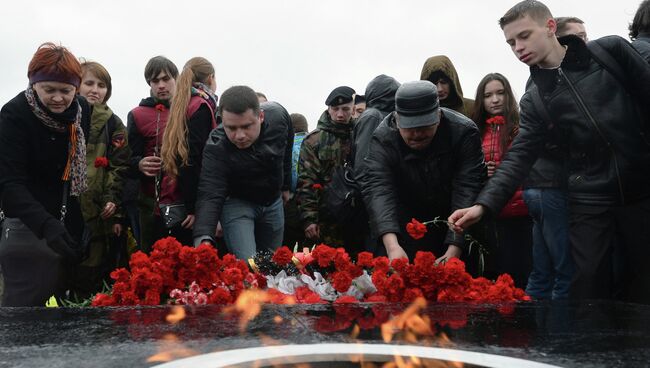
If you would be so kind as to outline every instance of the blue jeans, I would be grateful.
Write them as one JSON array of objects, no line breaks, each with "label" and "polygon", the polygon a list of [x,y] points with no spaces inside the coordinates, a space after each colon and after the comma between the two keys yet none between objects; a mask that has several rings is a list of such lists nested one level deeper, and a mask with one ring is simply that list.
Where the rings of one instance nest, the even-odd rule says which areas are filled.
[{"label": "blue jeans", "polygon": [[257,251],[263,249],[274,250],[280,247],[283,238],[284,224],[284,211],[281,197],[267,207],[238,198],[228,197],[225,202],[222,210],[221,221],[225,243],[230,252],[240,259],[248,259],[253,257]]},{"label": "blue jeans", "polygon": [[533,269],[529,277],[526,292],[535,299],[567,299],[569,295],[569,290],[574,271],[574,264],[571,254],[569,238],[568,200],[566,191],[550,188],[532,188],[524,190],[523,197],[533,221]]}]

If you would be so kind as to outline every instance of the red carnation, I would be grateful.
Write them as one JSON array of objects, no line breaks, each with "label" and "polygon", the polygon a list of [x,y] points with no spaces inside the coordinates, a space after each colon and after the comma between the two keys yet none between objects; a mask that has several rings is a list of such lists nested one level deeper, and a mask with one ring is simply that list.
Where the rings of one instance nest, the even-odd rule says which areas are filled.
[{"label": "red carnation", "polygon": [[108,167],[109,163],[108,159],[107,158],[102,156],[103,157],[98,157],[95,159],[94,166],[96,168],[104,167]]},{"label": "red carnation", "polygon": [[360,267],[368,268],[372,267],[373,259],[373,254],[369,252],[360,252],[357,256],[357,265],[362,266]]},{"label": "red carnation", "polygon": [[312,189],[316,190],[318,191],[323,189],[323,186],[321,184],[317,183],[312,185]]},{"label": "red carnation", "polygon": [[284,246],[282,246],[276,250],[272,258],[273,262],[280,266],[284,266],[292,262],[293,253],[288,247]]},{"label": "red carnation", "polygon": [[156,110],[161,112],[165,110],[165,106],[163,104],[159,104],[155,105],[155,107]]},{"label": "red carnation", "polygon": [[396,271],[400,273],[403,273],[408,267],[408,259],[406,258],[400,258],[396,259],[391,260],[391,267]]},{"label": "red carnation", "polygon": [[386,257],[382,256],[380,257],[376,257],[373,261],[373,267],[375,272],[384,272],[384,273],[388,272],[390,263],[389,259]]},{"label": "red carnation", "polygon": [[309,304],[324,303],[321,299],[319,295],[311,290],[306,286],[303,286],[296,288],[295,293],[296,298],[299,303]]},{"label": "red carnation", "polygon": [[313,249],[312,255],[316,260],[320,267],[328,267],[332,261],[333,262],[335,257],[337,253],[337,250],[324,244],[320,244]]},{"label": "red carnation", "polygon": [[96,307],[105,306],[112,306],[116,305],[116,302],[112,296],[105,294],[101,293],[97,293],[92,302],[92,306]]},{"label": "red carnation", "polygon": [[406,230],[407,232],[412,238],[417,240],[423,238],[427,231],[427,226],[422,223],[413,218],[412,218],[411,222],[406,225]]},{"label": "red carnation", "polygon": [[130,275],[129,271],[125,268],[120,268],[116,269],[110,273],[110,277],[114,280],[118,282],[124,282],[129,280],[130,276]]},{"label": "red carnation", "polygon": [[232,297],[230,292],[223,288],[219,287],[212,290],[208,297],[208,302],[211,304],[227,304],[232,302]]},{"label": "red carnation", "polygon": [[358,303],[359,301],[353,296],[349,295],[345,295],[338,298],[334,301],[334,304],[343,304]]},{"label": "red carnation", "polygon": [[500,125],[504,125],[505,124],[505,120],[503,116],[494,116],[494,117],[487,119],[486,122],[488,124]]},{"label": "red carnation", "polygon": [[345,272],[335,272],[332,277],[332,285],[337,292],[343,293],[347,292],[352,284],[352,279],[350,275]]}]

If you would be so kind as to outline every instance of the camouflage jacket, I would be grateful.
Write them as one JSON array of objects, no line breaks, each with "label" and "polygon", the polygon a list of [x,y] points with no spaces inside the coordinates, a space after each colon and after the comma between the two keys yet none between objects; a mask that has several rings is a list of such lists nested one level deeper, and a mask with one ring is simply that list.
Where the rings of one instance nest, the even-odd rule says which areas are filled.
[{"label": "camouflage jacket", "polygon": [[339,124],[332,121],[326,110],[320,118],[316,129],[308,134],[304,139],[301,147],[298,165],[298,179],[296,195],[299,211],[305,228],[311,224],[318,224],[322,216],[318,216],[324,208],[321,200],[322,189],[330,182],[334,169],[344,163],[350,152],[352,140],[351,136],[354,120],[347,124]]},{"label": "camouflage jacket", "polygon": [[[97,220],[107,202],[113,202],[119,207],[114,217],[120,217],[121,213],[120,209],[124,177],[128,169],[131,152],[127,143],[126,128],[120,119],[105,105],[94,105],[92,110],[90,132],[86,138],[87,152],[88,190],[81,195],[81,207],[85,221]],[[106,163],[102,164],[103,158],[107,159]]]}]

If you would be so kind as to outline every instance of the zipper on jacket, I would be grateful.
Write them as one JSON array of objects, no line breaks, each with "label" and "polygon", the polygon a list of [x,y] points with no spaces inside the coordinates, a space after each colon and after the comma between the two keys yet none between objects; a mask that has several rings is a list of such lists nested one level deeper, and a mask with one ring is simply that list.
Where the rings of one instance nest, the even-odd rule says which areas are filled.
[{"label": "zipper on jacket", "polygon": [[571,90],[588,119],[594,127],[598,134],[603,140],[607,145],[607,146],[610,151],[614,161],[614,166],[615,168],[620,196],[622,203],[620,204],[625,204],[625,198],[623,190],[619,167],[617,158],[612,145],[607,139],[600,129],[600,128],[590,111],[587,107],[579,93],[577,91],[573,83],[560,67],[558,69],[559,73],[566,81]]}]

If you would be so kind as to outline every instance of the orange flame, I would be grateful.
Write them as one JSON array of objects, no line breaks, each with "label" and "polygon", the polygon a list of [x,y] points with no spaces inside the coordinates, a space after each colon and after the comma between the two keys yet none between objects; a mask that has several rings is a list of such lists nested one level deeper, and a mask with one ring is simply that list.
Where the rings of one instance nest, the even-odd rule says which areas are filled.
[{"label": "orange flame", "polygon": [[176,335],[170,333],[165,335],[161,344],[160,349],[159,347],[160,352],[149,357],[146,361],[150,363],[155,362],[166,362],[177,359],[184,358],[199,354],[197,351],[183,347],[178,341]]},{"label": "orange flame", "polygon": [[181,306],[174,306],[171,311],[166,317],[166,321],[171,324],[175,324],[181,321],[186,317],[186,313],[184,308]]},{"label": "orange flame", "polygon": [[233,305],[224,309],[224,313],[236,313],[240,314],[239,327],[241,333],[245,332],[248,323],[260,314],[263,304],[270,300],[267,292],[257,289],[250,289],[248,290],[244,290],[239,296]]},{"label": "orange flame", "polygon": [[416,342],[419,340],[419,336],[432,336],[433,332],[431,328],[431,320],[426,316],[421,316],[420,311],[426,307],[427,303],[424,298],[417,298],[404,312],[382,325],[381,330],[382,337],[385,342],[391,342],[395,334],[402,332],[405,340],[411,342]]}]

